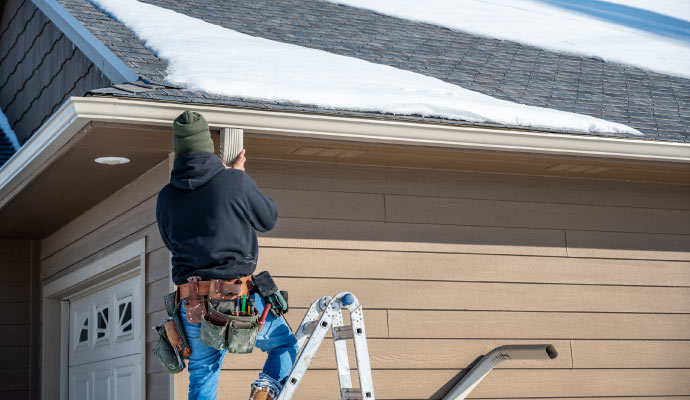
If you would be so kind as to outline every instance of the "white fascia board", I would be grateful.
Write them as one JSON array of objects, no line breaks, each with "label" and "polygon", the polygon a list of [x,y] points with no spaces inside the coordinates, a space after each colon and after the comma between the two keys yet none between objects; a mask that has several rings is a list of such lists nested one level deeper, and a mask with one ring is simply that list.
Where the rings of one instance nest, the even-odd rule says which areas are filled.
[{"label": "white fascia board", "polygon": [[122,60],[113,53],[98,39],[55,0],[32,0],[35,6],[39,8],[103,73],[109,79],[115,84],[119,84],[138,80],[138,75],[131,70]]},{"label": "white fascia board", "polygon": [[311,139],[331,139],[364,142],[467,149],[474,149],[619,159],[681,163],[690,163],[690,143],[681,143],[609,138],[591,136],[454,126],[447,125],[350,117],[256,110],[223,106],[209,106],[126,99],[110,97],[71,97],[0,170],[0,208],[22,187],[29,183],[27,178],[48,167],[46,163],[59,151],[65,151],[75,143],[69,141],[88,123],[94,121],[162,126],[171,126],[174,119],[187,108],[202,113],[211,128],[233,127],[270,134]]},{"label": "white fascia board", "polygon": [[563,134],[529,131],[446,125],[442,124],[384,120],[367,118],[256,110],[223,106],[210,106],[112,98],[81,98],[73,97],[72,101],[80,111],[79,116],[91,120],[150,125],[170,126],[172,121],[187,108],[203,114],[211,128],[232,127],[287,136],[306,138],[331,139],[365,142],[486,150],[515,151],[519,152],[669,162],[690,163],[690,143],[683,143],[601,137],[588,135]]},{"label": "white fascia board", "polygon": [[29,183],[31,176],[41,168],[59,151],[66,151],[69,142],[89,121],[79,118],[74,103],[68,100],[62,105],[20,149],[0,168],[0,209],[14,196],[10,193],[15,193]]}]

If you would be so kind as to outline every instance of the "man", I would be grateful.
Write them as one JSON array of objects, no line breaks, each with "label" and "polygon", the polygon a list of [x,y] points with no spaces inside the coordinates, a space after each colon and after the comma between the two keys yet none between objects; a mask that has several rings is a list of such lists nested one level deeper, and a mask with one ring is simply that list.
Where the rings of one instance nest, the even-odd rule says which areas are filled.
[{"label": "man", "polygon": [[[169,184],[164,187],[158,197],[156,214],[160,232],[166,247],[172,252],[173,282],[181,288],[196,279],[203,281],[218,279],[234,283],[241,282],[253,273],[257,264],[258,247],[255,229],[264,232],[273,228],[277,219],[277,210],[272,200],[261,192],[244,171],[245,155],[244,149],[232,165],[226,166],[214,152],[214,145],[205,119],[196,112],[186,111],[175,119],[173,126],[173,146],[176,157]],[[269,313],[255,345],[269,355],[259,378],[252,384],[251,400],[275,399],[292,368],[298,349],[294,335],[284,320]],[[205,400],[216,399],[218,381],[225,352],[205,345],[200,340],[200,323],[190,323],[185,317],[188,298],[182,302],[181,310],[185,333],[192,350],[188,365],[190,377],[188,399],[193,400]],[[258,292],[250,295],[257,312],[262,313],[264,302]]]}]

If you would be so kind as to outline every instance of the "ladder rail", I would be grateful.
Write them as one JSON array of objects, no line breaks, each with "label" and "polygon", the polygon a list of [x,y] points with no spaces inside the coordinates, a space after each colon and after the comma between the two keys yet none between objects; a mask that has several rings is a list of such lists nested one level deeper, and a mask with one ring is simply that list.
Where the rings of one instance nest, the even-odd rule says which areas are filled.
[{"label": "ladder rail", "polygon": [[339,382],[341,393],[341,398],[344,391],[344,389],[352,389],[352,381],[347,348],[347,344],[345,340],[340,340],[336,337],[339,330],[344,327],[344,324],[342,315],[342,311],[339,310],[336,319],[333,323],[332,328],[336,360]]},{"label": "ladder rail", "polygon": [[[364,325],[362,308],[357,301],[357,309],[350,311],[352,323],[352,337],[355,349],[355,353],[358,369],[358,374],[360,385],[362,399],[373,399],[373,382],[368,347],[366,339],[366,331]],[[371,387],[371,391],[365,390]]]},{"label": "ladder rail", "polygon": [[325,296],[313,302],[304,317],[295,335],[299,350],[303,347],[305,343],[314,330],[315,326],[319,321],[322,313],[328,306],[332,299],[330,296]]}]

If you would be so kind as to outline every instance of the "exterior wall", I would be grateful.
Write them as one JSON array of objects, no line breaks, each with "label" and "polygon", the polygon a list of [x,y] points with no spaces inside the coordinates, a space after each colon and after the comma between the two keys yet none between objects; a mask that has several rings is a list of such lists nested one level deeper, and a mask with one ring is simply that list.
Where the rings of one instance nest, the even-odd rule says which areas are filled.
[{"label": "exterior wall", "polygon": [[8,400],[21,399],[38,399],[40,378],[39,361],[39,337],[40,311],[38,300],[39,293],[37,284],[39,243],[30,241],[0,240],[0,271],[3,288],[0,292],[0,398]]},{"label": "exterior wall", "polygon": [[[42,285],[76,270],[113,251],[142,238],[146,238],[146,313],[162,310],[162,298],[158,295],[169,290],[169,259],[157,229],[155,218],[155,207],[157,194],[169,180],[169,162],[165,161],[75,219],[42,241],[40,280]],[[148,346],[146,357],[149,365],[147,380],[147,399],[168,399],[170,390],[170,380],[169,375],[155,369],[155,365],[149,356],[152,346]],[[151,327],[162,320],[154,312],[153,319],[147,317],[147,341],[154,341],[154,336]]]},{"label": "exterior wall", "polygon": [[9,0],[4,2],[0,22],[0,105],[22,145],[53,113],[70,95],[81,96],[91,89],[110,86],[111,82],[72,43],[41,11],[36,8],[30,0]]},{"label": "exterior wall", "polygon": [[[506,362],[477,387],[471,396],[486,398],[574,398],[591,397],[631,399],[648,396],[658,399],[690,394],[690,187],[577,179],[565,179],[276,161],[253,159],[248,165],[250,175],[278,204],[280,219],[276,230],[261,236],[260,269],[269,269],[289,293],[292,309],[287,318],[295,329],[309,304],[318,297],[349,289],[364,305],[377,399],[439,399],[461,369],[495,346],[510,343],[554,343],[560,358],[547,362]],[[168,164],[163,163],[41,242],[41,278],[44,283],[142,235],[147,238],[146,290],[149,351],[155,338],[150,328],[165,317],[161,297],[169,291],[169,257],[155,226],[155,194],[168,181]],[[225,398],[244,398],[266,355],[257,351],[251,355],[226,357],[219,390]],[[326,342],[298,392],[299,399],[339,399],[331,343]],[[169,377],[148,357],[147,399],[169,399]],[[184,399],[187,375],[175,375],[175,398]]]},{"label": "exterior wall", "polygon": [[[355,167],[309,163],[290,163],[249,160],[249,173],[277,203],[281,217],[276,229],[261,239],[260,269],[269,269],[289,292],[293,310],[287,319],[296,328],[307,306],[318,297],[350,289],[364,305],[377,399],[417,399],[440,398],[459,371],[496,346],[511,343],[554,343],[561,356],[550,362],[505,362],[472,392],[472,397],[491,398],[662,397],[690,394],[690,210],[690,187],[573,179],[542,178],[512,175],[458,173],[408,169]],[[300,399],[339,399],[332,346],[321,350],[296,397]],[[230,391],[245,391],[262,365],[264,354],[258,352],[249,356],[226,357],[220,387],[226,398],[244,398]],[[184,398],[185,376],[176,377],[177,399]]]}]

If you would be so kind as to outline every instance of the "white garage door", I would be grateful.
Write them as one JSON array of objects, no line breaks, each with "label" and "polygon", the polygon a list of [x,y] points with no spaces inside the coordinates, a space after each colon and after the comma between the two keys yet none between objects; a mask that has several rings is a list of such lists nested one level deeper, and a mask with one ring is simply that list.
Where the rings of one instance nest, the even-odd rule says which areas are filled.
[{"label": "white garage door", "polygon": [[140,400],[142,393],[142,327],[140,322],[142,311],[139,286],[140,278],[135,277],[70,301],[69,400]]}]

